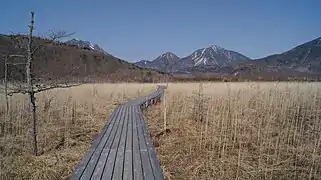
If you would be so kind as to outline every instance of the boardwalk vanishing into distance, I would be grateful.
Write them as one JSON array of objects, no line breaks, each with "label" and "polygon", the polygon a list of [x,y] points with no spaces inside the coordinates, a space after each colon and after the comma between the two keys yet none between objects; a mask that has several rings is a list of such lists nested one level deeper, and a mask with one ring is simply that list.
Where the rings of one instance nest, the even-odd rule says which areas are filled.
[{"label": "boardwalk vanishing into distance", "polygon": [[164,178],[156,152],[148,132],[146,123],[143,116],[142,109],[147,107],[160,101],[164,94],[165,86],[158,86],[158,90],[146,96],[140,97],[118,106],[112,114],[104,127],[93,143],[91,149],[77,165],[71,180],[86,180],[90,179],[97,180],[103,179],[126,180],[163,180]]}]

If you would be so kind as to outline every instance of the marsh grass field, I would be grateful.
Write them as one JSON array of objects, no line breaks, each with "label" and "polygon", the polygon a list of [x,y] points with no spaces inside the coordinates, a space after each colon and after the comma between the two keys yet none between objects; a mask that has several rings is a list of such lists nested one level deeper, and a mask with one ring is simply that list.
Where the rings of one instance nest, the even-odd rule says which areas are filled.
[{"label": "marsh grass field", "polygon": [[123,102],[154,91],[157,86],[153,84],[88,84],[66,89],[55,89],[37,94],[38,143],[40,156],[32,156],[32,123],[29,106],[26,95],[16,94],[10,98],[10,114],[5,117],[5,96],[1,94],[0,99],[1,104],[0,111],[1,126],[0,139],[0,179],[35,179],[39,180],[54,179],[70,179],[74,167],[81,159],[89,149],[94,138],[100,131],[106,122],[113,109]]},{"label": "marsh grass field", "polygon": [[[158,155],[165,175],[167,179],[321,179],[321,83],[300,83],[290,82],[248,83],[240,83],[170,84],[165,97],[165,106],[159,106],[146,111],[146,115],[150,132],[157,148]],[[164,110],[166,110],[166,130],[164,130]]]},{"label": "marsh grass field", "polygon": [[[144,111],[150,133],[157,151],[163,170],[166,179],[321,179],[321,83],[277,82],[239,82],[227,83],[170,83],[165,94],[165,101]],[[6,116],[5,109],[4,96],[0,96],[0,116],[1,120],[0,145],[0,179],[69,179],[74,167],[77,163],[89,149],[93,139],[99,132],[107,120],[108,116],[118,104],[153,91],[157,88],[157,84],[90,84],[65,89],[55,89],[37,94],[38,116],[39,156],[32,156],[31,123],[27,98],[23,95],[15,95],[10,98],[10,113]]]}]

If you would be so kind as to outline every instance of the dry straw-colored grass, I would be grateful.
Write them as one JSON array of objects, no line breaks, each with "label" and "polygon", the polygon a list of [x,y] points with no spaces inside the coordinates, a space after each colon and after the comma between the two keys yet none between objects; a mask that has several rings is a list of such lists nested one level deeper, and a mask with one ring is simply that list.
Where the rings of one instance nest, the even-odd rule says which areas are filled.
[{"label": "dry straw-colored grass", "polygon": [[[157,150],[166,179],[321,179],[321,84],[317,83],[210,83],[202,85],[198,83],[170,84],[166,92],[165,104],[166,108],[166,130],[164,130],[164,105],[159,105],[150,109],[146,113],[149,128]],[[10,116],[5,116],[5,108],[4,97],[0,95],[0,179],[69,179],[75,165],[89,149],[93,138],[100,130],[106,122],[106,118],[118,104],[130,99],[155,90],[156,84],[102,84],[98,85],[84,85],[67,89],[56,89],[38,94],[38,123],[40,156],[32,156],[31,125],[29,110],[29,105],[25,96],[17,95],[11,98]]]},{"label": "dry straw-colored grass", "polygon": [[29,111],[29,104],[25,95],[16,95],[10,98],[11,104],[10,114],[6,117],[5,113],[5,104],[4,95],[0,95],[0,179],[35,179],[39,180],[52,179],[69,179],[74,167],[89,149],[94,136],[97,135],[106,122],[108,116],[118,104],[122,103],[128,100],[155,90],[157,86],[154,84],[97,84],[93,85],[83,85],[66,89],[55,89],[37,94],[38,134],[40,156],[32,156],[32,138],[31,134],[32,126]]},{"label": "dry straw-colored grass", "polygon": [[161,105],[150,109],[146,113],[149,129],[156,147],[166,179],[303,179],[321,179],[321,83],[251,83],[213,83],[201,84],[197,83],[181,84],[170,84],[166,92],[165,104],[166,108],[166,132],[164,128],[164,106]]}]

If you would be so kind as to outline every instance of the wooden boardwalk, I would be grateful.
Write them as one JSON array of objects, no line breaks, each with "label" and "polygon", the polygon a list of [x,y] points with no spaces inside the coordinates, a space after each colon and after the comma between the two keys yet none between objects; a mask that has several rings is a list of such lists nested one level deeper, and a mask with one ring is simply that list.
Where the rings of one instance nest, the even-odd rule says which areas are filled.
[{"label": "wooden boardwalk", "polygon": [[90,150],[78,164],[71,180],[104,179],[110,179],[119,180],[123,179],[134,180],[163,180],[164,178],[157,155],[150,137],[148,133],[147,126],[144,120],[142,109],[160,101],[164,93],[165,86],[159,86],[157,91],[145,96],[132,100],[117,107],[109,118],[107,123],[94,141]]}]

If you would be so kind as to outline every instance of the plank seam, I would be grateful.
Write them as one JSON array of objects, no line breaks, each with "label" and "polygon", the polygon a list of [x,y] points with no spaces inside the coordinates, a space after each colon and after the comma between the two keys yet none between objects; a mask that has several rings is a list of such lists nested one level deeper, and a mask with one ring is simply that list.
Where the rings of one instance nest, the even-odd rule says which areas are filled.
[{"label": "plank seam", "polygon": [[[112,148],[112,146],[116,137],[117,133],[119,129],[120,121],[122,120],[119,120],[117,126],[117,128],[115,134],[112,138],[112,142],[111,142],[108,154],[106,158],[106,159],[103,169],[101,176],[100,180],[101,179],[103,178],[103,176],[106,166],[107,162]],[[123,115],[125,114],[123,113],[122,112],[121,117],[120,119],[124,117]],[[105,149],[105,146],[104,147]]]},{"label": "plank seam", "polygon": [[145,128],[144,127],[143,123],[144,119],[143,115],[141,111],[141,109],[139,109],[138,116],[140,117],[139,120],[140,123],[142,127],[144,134],[143,132],[143,136],[147,151],[148,155],[149,162],[152,170],[154,179],[156,178],[155,175],[155,171],[152,165],[151,155],[149,151],[149,148],[147,144],[147,140],[146,135],[149,135],[145,133],[147,133],[147,129]]},{"label": "plank seam", "polygon": [[81,171],[79,178],[81,178],[91,159],[94,153],[101,142],[101,141],[105,135],[109,126],[110,126],[111,122],[116,115],[118,116],[120,113],[119,106],[115,109],[117,110],[116,113],[114,109],[113,113],[114,112],[112,116],[109,119],[108,125],[104,127],[103,133],[99,139],[99,142],[97,138],[98,143],[93,147],[95,147],[93,151],[89,154],[88,155],[90,156],[88,160],[85,160],[86,164],[82,170]]},{"label": "plank seam", "polygon": [[[132,152],[131,152],[132,154],[132,163],[131,161],[132,165],[132,176],[134,179],[134,137],[133,139],[134,133],[134,128],[133,124],[134,126],[133,118],[131,119],[132,123],[131,125],[132,125],[131,137],[132,145],[131,143],[132,148],[131,146]],[[134,106],[132,106],[131,111],[133,115],[134,113],[134,109],[133,111],[134,107],[133,109]]]},{"label": "plank seam", "polygon": [[[142,156],[140,152],[141,148],[140,150],[140,142],[139,144],[140,140],[139,133],[138,127],[139,129],[137,119],[135,119],[136,121],[137,134],[139,151],[138,152],[141,160],[142,162]],[[144,172],[143,163],[141,163],[141,167],[142,171],[143,175],[142,173],[143,180],[145,180]],[[137,106],[136,107],[137,109]]]},{"label": "plank seam", "polygon": [[130,114],[131,114],[130,111],[131,108],[128,109],[128,110],[127,125],[125,137],[124,150],[123,154],[124,154],[122,166],[123,166],[122,173],[122,177],[124,177],[125,163],[126,155],[127,141],[128,127],[129,126]]},{"label": "plank seam", "polygon": [[[98,163],[104,148],[105,147],[107,143],[109,138],[110,138],[111,134],[111,131],[108,135],[108,136],[99,154],[99,156],[97,160],[93,169],[93,173],[92,171],[90,178],[91,179],[95,171],[96,167]],[[118,122],[116,122],[119,117],[119,115],[120,117],[122,113],[121,113],[123,109],[119,110],[119,112],[116,118],[112,120],[114,120],[112,127],[113,129],[114,125]],[[122,108],[121,106],[120,108]],[[106,131],[107,133],[107,130]]]},{"label": "plank seam", "polygon": [[[116,150],[115,159],[114,157],[113,165],[112,176],[110,177],[113,177],[115,169],[116,159],[119,152],[120,151],[118,151],[121,139],[122,133],[123,135],[124,125],[125,124],[124,121],[126,120],[123,120],[121,127],[121,131],[119,136],[119,140],[117,144],[117,148],[115,148]],[[121,119],[124,119],[126,117],[127,114],[128,116],[128,112],[127,109],[128,111],[128,106],[126,106],[125,113],[124,112],[124,117]]]}]

